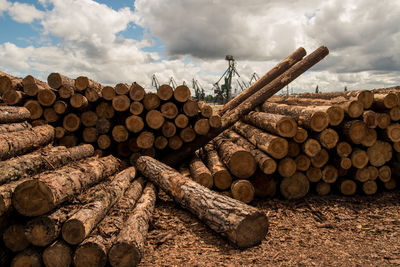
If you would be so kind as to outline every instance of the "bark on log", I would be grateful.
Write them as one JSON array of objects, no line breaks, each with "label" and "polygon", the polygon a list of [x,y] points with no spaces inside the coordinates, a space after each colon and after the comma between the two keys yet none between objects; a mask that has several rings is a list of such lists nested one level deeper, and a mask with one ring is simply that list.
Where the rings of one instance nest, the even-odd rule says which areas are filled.
[{"label": "bark on log", "polygon": [[112,266],[135,266],[140,262],[144,252],[145,243],[150,221],[155,207],[156,195],[156,190],[153,184],[147,183],[146,187],[144,188],[143,193],[134,209],[132,215],[127,220],[125,226],[118,235],[116,242],[111,248],[109,252],[109,261]]},{"label": "bark on log", "polygon": [[73,252],[70,246],[63,241],[62,240],[58,240],[44,250],[42,254],[42,258],[45,266],[48,267],[69,267],[72,263],[72,254]]},{"label": "bark on log", "polygon": [[39,251],[33,248],[28,248],[16,255],[13,259],[11,263],[11,267],[24,267],[28,266],[33,267],[41,267],[43,266],[41,254]]},{"label": "bark on log", "polygon": [[1,185],[0,188],[0,216],[1,216],[12,210],[12,196],[14,191],[17,186],[26,181],[30,179],[29,178],[26,178],[22,179],[5,184]]},{"label": "bark on log", "polygon": [[27,108],[23,107],[4,106],[0,106],[0,123],[11,123],[22,122],[27,120],[30,119],[31,115],[30,111]]},{"label": "bark on log", "polygon": [[17,77],[14,77],[10,75],[4,73],[4,74],[0,75],[0,95],[4,93],[6,91],[10,89],[18,90],[22,89],[23,85],[22,83],[22,79]]},{"label": "bark on log", "polygon": [[388,93],[386,94],[374,94],[374,100],[371,107],[373,110],[380,111],[384,111],[392,108],[398,105],[399,101],[398,97],[396,94],[392,93]]},{"label": "bark on log", "polygon": [[25,226],[21,224],[13,224],[7,228],[3,234],[3,241],[5,246],[9,249],[14,252],[22,251],[28,247],[29,243],[25,236]]},{"label": "bark on log", "polygon": [[282,181],[280,185],[280,191],[283,196],[287,199],[296,199],[304,197],[309,191],[309,186],[310,188],[309,182],[307,178],[304,174],[300,172],[296,172],[296,173],[289,177],[285,177]]},{"label": "bark on log", "polygon": [[134,167],[130,167],[115,175],[111,178],[109,183],[106,183],[95,192],[93,196],[90,195],[91,201],[80,208],[78,212],[73,215],[63,224],[62,231],[62,238],[68,243],[72,245],[76,245],[82,242],[105,216],[109,210],[124,193],[129,186],[132,180],[136,176],[136,171]]},{"label": "bark on log", "polygon": [[203,162],[198,156],[196,153],[195,155],[190,162],[189,166],[191,175],[194,181],[208,188],[212,188],[213,186],[213,177],[211,172],[210,171]]},{"label": "bark on log", "polygon": [[[36,216],[44,214],[48,212],[64,201],[92,185],[102,180],[116,172],[120,166],[120,161],[112,156],[108,156],[100,159],[96,158],[92,158],[65,166],[60,169],[38,175],[37,179],[26,181],[18,186],[15,190],[13,196],[13,206],[18,212],[26,216]],[[30,196],[28,199],[26,196]]]},{"label": "bark on log", "polygon": [[25,122],[16,123],[4,124],[0,124],[0,134],[4,134],[4,133],[21,131],[29,129],[33,128],[32,127],[29,123],[25,121]]},{"label": "bark on log", "polygon": [[4,102],[9,104],[12,105],[22,105],[24,101],[26,101],[27,100],[29,96],[24,93],[24,92],[13,89],[8,89],[3,93],[2,98]]},{"label": "bark on log", "polygon": [[[264,213],[257,209],[223,195],[218,194],[204,187],[189,179],[183,177],[178,172],[164,164],[148,157],[140,157],[137,163],[137,167],[139,171],[173,198],[177,203],[197,216],[209,226],[213,230],[229,239],[229,241],[239,247],[249,247],[259,243],[264,239],[268,228],[268,220]],[[223,212],[228,210],[230,212]]]},{"label": "bark on log", "polygon": [[3,160],[26,153],[48,144],[54,140],[54,127],[47,125],[35,127],[31,129],[23,130],[23,131],[0,134],[0,159]]},{"label": "bark on log", "polygon": [[264,75],[252,85],[242,92],[232,100],[225,104],[221,111],[220,110],[220,115],[222,115],[228,111],[233,109],[236,107],[253,94],[261,89],[289,69],[303,58],[306,54],[305,49],[301,47],[294,51],[294,52]]},{"label": "bark on log", "polygon": [[203,148],[206,154],[206,159],[207,166],[211,173],[213,177],[213,185],[220,190],[225,190],[229,188],[232,182],[232,178],[230,173],[221,160],[219,156],[217,151],[215,150],[214,145],[213,143],[209,143]]}]

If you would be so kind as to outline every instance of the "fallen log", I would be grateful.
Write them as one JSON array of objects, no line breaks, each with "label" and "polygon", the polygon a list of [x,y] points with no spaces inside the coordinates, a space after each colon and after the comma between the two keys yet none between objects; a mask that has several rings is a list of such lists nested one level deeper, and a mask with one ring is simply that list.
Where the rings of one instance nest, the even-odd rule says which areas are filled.
[{"label": "fallen log", "polygon": [[202,185],[208,188],[212,188],[213,186],[213,177],[210,171],[203,162],[198,156],[196,153],[195,155],[192,159],[189,164],[190,173],[193,180]]},{"label": "fallen log", "polygon": [[[45,266],[48,267],[69,267],[72,263],[72,250],[70,246],[68,244],[61,240],[57,240],[43,251],[42,255],[42,259]],[[91,265],[86,265],[89,266]]]},{"label": "fallen log", "polygon": [[31,129],[32,127],[29,123],[25,121],[25,122],[14,123],[6,124],[0,124],[0,134],[11,132],[23,131],[24,130]]},{"label": "fallen log", "polygon": [[0,106],[0,123],[14,123],[26,121],[26,120],[30,119],[31,115],[30,111],[27,108],[23,107],[4,106]]},{"label": "fallen log", "polygon": [[270,133],[284,137],[294,137],[297,131],[297,125],[296,121],[292,118],[284,115],[268,113],[260,112],[251,112],[242,118],[243,121],[247,123],[257,127],[265,130]]},{"label": "fallen log", "polygon": [[230,173],[221,160],[219,156],[217,151],[215,150],[213,142],[212,142],[203,147],[204,152],[205,150],[205,154],[207,166],[211,173],[213,177],[213,185],[220,190],[225,190],[229,188],[232,182],[232,178]]}]

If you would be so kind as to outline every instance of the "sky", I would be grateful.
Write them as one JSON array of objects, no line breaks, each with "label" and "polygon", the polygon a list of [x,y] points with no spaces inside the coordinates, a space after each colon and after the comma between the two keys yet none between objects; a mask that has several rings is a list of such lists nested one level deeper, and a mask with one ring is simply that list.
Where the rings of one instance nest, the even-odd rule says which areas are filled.
[{"label": "sky", "polygon": [[229,65],[224,56],[233,54],[240,77],[234,77],[233,84],[238,91],[238,80],[247,84],[255,71],[260,77],[299,47],[304,47],[309,54],[322,45],[328,46],[330,53],[325,59],[291,83],[288,89],[296,93],[314,91],[317,84],[321,92],[342,91],[346,85],[349,90],[378,88],[400,85],[400,0],[327,0],[323,1],[275,0],[138,0],[134,1],[114,0],[22,0],[18,1],[0,0],[0,71],[23,77],[30,74],[43,80],[52,72],[59,72],[72,78],[83,75],[107,85],[114,85],[121,82],[131,83],[135,81],[152,90],[151,79],[154,73],[161,84],[168,83],[172,76],[179,85],[185,82],[191,87],[193,78],[210,94],[212,87]]}]

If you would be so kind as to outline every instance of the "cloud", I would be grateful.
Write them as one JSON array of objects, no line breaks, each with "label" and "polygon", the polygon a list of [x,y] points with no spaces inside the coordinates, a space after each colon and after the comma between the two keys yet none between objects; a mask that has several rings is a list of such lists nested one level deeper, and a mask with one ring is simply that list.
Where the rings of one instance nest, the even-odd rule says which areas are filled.
[{"label": "cloud", "polygon": [[8,8],[8,12],[11,17],[16,21],[22,23],[30,23],[35,20],[40,19],[44,16],[44,12],[38,10],[32,5],[16,2],[12,3]]},{"label": "cloud", "polygon": [[0,0],[0,17],[3,13],[3,12],[7,11],[11,4],[8,1],[4,0]]}]

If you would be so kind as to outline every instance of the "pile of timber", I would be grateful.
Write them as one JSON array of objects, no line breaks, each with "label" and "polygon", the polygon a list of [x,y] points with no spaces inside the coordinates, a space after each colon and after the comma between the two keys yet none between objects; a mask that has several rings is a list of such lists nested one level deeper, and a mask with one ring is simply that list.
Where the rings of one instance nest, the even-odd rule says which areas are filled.
[{"label": "pile of timber", "polygon": [[158,158],[181,148],[183,144],[192,142],[198,135],[206,135],[213,128],[218,129],[221,125],[221,119],[207,103],[192,99],[190,90],[186,85],[181,85],[175,88],[165,84],[160,86],[156,93],[146,92],[144,88],[135,82],[130,85],[121,82],[115,86],[104,86],[86,77],[82,76],[72,79],[58,73],[51,73],[45,83],[29,75],[22,79],[0,72],[0,95],[5,104],[24,106],[31,112],[32,126],[49,124],[56,128],[55,140],[57,145],[71,147],[81,143],[91,143],[101,155],[113,154],[129,160],[133,164],[140,155],[147,155]]}]

